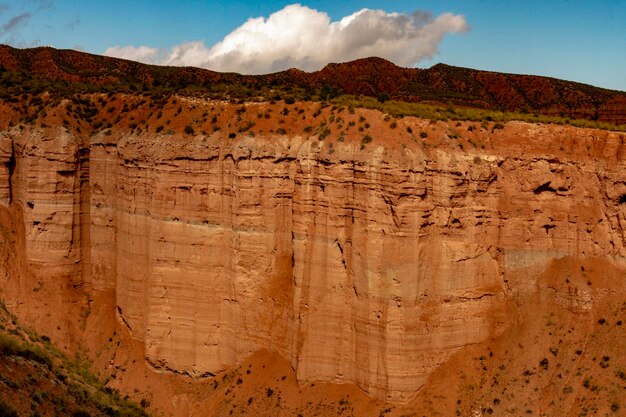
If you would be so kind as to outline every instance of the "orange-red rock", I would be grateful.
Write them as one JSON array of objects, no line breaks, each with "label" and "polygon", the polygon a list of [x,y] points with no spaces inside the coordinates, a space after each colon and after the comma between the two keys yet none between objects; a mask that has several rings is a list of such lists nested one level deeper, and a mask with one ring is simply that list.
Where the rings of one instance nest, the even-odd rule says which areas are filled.
[{"label": "orange-red rock", "polygon": [[[515,317],[510,316],[513,300],[535,288],[534,280],[555,258],[603,257],[607,263],[624,266],[626,257],[626,138],[623,133],[509,122],[503,130],[477,130],[470,135],[487,146],[462,148],[440,133],[452,125],[409,118],[401,119],[397,130],[380,127],[371,112],[367,116],[382,133],[366,146],[357,140],[318,141],[316,136],[263,134],[230,140],[222,130],[206,135],[135,134],[114,128],[83,138],[62,129],[12,128],[0,137],[0,203],[22,207],[26,262],[41,282],[64,281],[98,292],[115,289],[118,317],[145,347],[145,358],[154,368],[195,376],[214,374],[237,365],[260,349],[269,349],[290,360],[299,381],[353,382],[372,396],[398,402],[410,400],[432,372],[459,349],[499,335]],[[406,126],[433,131],[425,142],[404,139]],[[584,309],[585,298],[562,301]],[[207,108],[215,103],[194,103]]]}]

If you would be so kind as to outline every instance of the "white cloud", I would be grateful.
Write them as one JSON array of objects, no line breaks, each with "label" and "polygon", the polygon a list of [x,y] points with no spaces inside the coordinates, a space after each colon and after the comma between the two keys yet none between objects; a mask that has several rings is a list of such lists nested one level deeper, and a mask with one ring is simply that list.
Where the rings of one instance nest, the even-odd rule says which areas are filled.
[{"label": "white cloud", "polygon": [[376,56],[388,59],[401,66],[411,66],[436,54],[438,46],[446,34],[468,31],[469,27],[463,16],[445,13],[433,18],[429,13],[417,12],[412,14],[390,13],[380,10],[363,9],[336,22],[331,22],[328,14],[297,4],[291,4],[267,17],[251,18],[215,45],[208,47],[201,41],[186,42],[167,50],[143,46],[117,46],[106,49],[105,55],[167,65],[203,67],[218,71],[230,71],[248,74],[257,74],[273,72],[295,67],[309,71],[317,70],[330,62],[342,62],[365,57]]},{"label": "white cloud", "polygon": [[121,46],[114,46],[106,49],[103,54],[107,56],[117,57],[151,64],[158,64],[162,59],[162,51],[157,48],[142,46],[137,47],[131,46],[119,47]]}]

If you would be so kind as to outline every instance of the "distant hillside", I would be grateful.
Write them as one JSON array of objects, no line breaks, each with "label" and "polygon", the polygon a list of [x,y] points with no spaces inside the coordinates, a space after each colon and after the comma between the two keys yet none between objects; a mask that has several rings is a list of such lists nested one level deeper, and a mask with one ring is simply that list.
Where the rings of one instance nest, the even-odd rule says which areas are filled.
[{"label": "distant hillside", "polygon": [[23,89],[34,92],[48,90],[65,92],[94,91],[139,91],[193,93],[203,92],[233,98],[247,98],[261,95],[270,98],[288,95],[297,99],[325,99],[342,94],[360,95],[411,102],[429,102],[505,111],[524,112],[601,121],[617,124],[626,124],[626,93],[547,77],[489,72],[438,64],[428,69],[401,68],[381,58],[367,58],[339,64],[330,64],[319,71],[309,73],[294,69],[267,75],[249,76],[231,73],[221,73],[197,68],[156,66],[69,50],[59,50],[47,47],[20,50],[0,44],[0,92],[7,96]]}]

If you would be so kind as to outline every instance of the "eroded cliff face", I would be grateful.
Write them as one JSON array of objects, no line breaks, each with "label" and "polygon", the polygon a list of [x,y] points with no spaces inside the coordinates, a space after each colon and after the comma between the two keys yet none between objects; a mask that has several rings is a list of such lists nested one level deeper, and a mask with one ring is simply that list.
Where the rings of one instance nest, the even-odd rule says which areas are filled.
[{"label": "eroded cliff face", "polygon": [[[146,360],[155,368],[195,376],[207,376],[233,367],[263,347],[289,359],[300,381],[354,382],[372,396],[402,403],[412,397],[439,365],[461,348],[498,335],[516,320],[515,300],[535,287],[535,279],[553,259],[599,257],[620,267],[626,258],[626,136],[620,133],[510,122],[502,129],[481,129],[471,134],[478,145],[463,148],[446,134],[451,125],[404,117],[396,129],[380,128],[371,143],[355,140],[318,140],[317,136],[264,134],[229,139],[224,131],[197,135],[138,133],[113,128],[91,135],[75,135],[62,128],[12,128],[0,137],[0,203],[21,207],[26,259],[32,272],[43,282],[64,281],[95,292],[115,289],[118,316],[134,337],[144,342]],[[563,297],[566,307],[581,310],[590,308],[583,294]],[[407,128],[430,131],[429,139],[398,139]]]}]

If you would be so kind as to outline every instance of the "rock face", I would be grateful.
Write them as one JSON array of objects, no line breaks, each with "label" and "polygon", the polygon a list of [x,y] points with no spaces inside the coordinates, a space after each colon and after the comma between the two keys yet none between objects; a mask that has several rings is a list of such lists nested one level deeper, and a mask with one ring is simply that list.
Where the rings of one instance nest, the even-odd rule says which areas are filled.
[{"label": "rock face", "polygon": [[[115,288],[118,316],[135,338],[144,341],[146,360],[155,368],[196,376],[214,374],[237,364],[263,347],[290,359],[300,381],[354,382],[373,396],[403,403],[412,397],[433,370],[460,348],[498,335],[515,317],[511,313],[517,295],[533,289],[533,279],[551,260],[565,256],[601,257],[619,266],[626,258],[626,136],[619,133],[511,122],[499,131],[482,133],[486,148],[462,151],[454,145],[428,146],[413,142],[404,145],[382,139],[366,145],[348,141],[330,146],[314,137],[269,135],[229,140],[220,132],[195,136],[143,134],[107,130],[86,138],[74,136],[62,128],[9,130],[0,137],[0,203],[22,206],[26,257],[31,268],[41,281],[65,280],[96,292]],[[404,118],[401,125],[426,126],[426,121]]]}]

